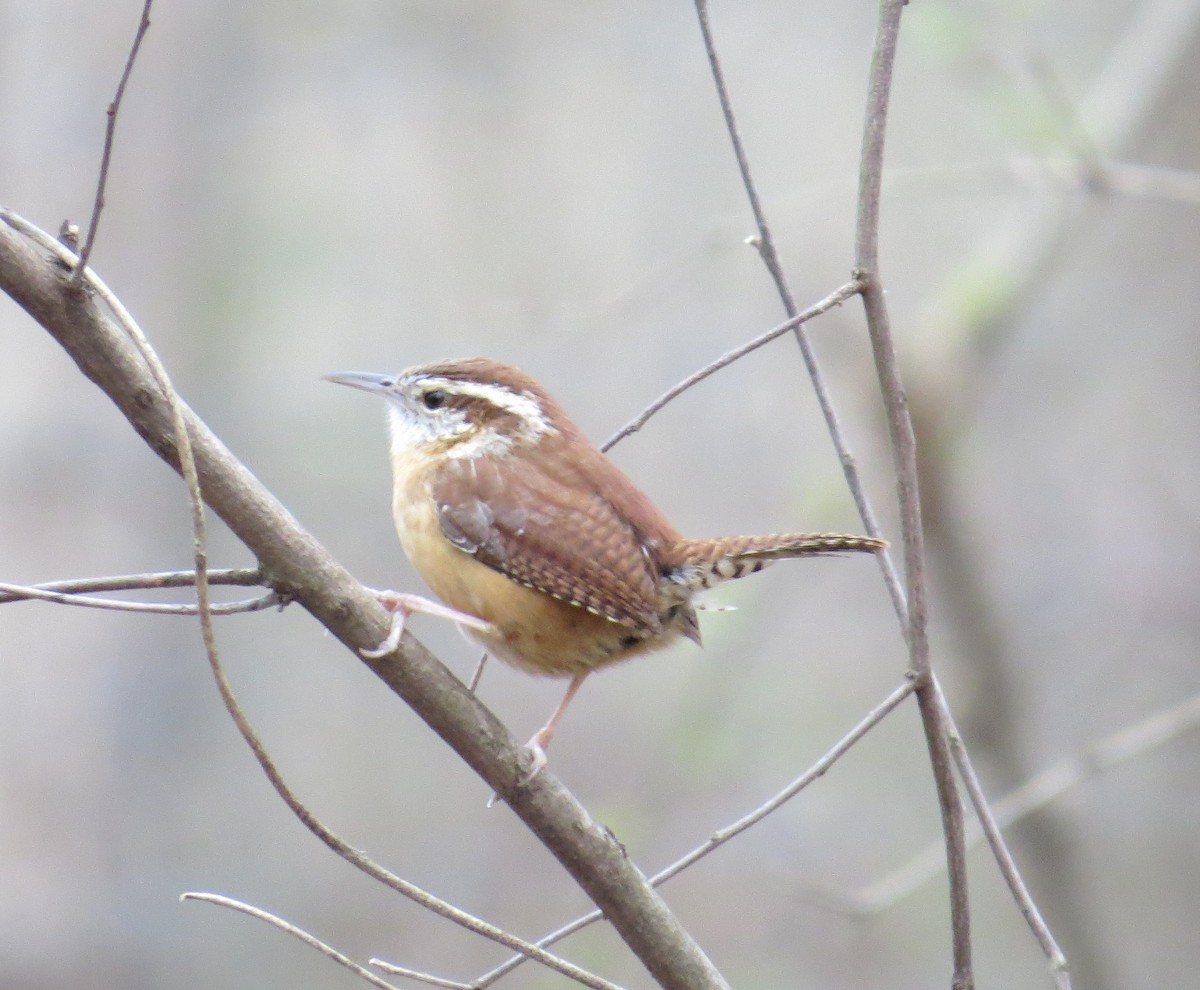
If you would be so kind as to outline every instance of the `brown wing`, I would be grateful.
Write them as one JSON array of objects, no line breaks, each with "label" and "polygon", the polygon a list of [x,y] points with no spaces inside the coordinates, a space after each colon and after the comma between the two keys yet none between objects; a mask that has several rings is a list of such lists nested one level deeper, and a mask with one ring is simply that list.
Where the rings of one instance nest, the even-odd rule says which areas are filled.
[{"label": "brown wing", "polygon": [[644,547],[644,537],[614,510],[609,500],[584,477],[554,478],[529,458],[450,458],[438,470],[431,484],[442,531],[453,544],[512,580],[588,610],[641,633],[652,634],[662,629],[658,609],[658,573]]}]

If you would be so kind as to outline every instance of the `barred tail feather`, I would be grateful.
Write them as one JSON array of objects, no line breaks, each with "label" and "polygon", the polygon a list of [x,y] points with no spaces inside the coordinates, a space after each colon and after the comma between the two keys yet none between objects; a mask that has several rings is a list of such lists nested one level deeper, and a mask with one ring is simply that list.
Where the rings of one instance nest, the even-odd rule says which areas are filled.
[{"label": "barred tail feather", "polygon": [[684,578],[684,582],[695,588],[705,588],[759,571],[773,561],[786,558],[829,555],[846,552],[876,552],[888,546],[886,541],[866,536],[830,533],[778,534],[759,536],[721,537],[711,539],[681,540],[673,549],[673,564]]}]

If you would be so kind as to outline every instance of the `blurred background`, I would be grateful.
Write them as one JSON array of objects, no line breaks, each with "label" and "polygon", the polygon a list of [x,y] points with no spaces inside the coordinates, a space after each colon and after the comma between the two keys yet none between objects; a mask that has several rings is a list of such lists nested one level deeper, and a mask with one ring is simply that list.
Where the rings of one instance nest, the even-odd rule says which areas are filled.
[{"label": "blurred background", "polygon": [[[592,437],[604,439],[679,378],[783,319],[761,262],[689,3],[211,2],[158,5],[124,103],[95,266],[141,322],[189,403],[316,536],[367,585],[421,590],[391,531],[383,408],[319,377],[482,353],[517,364],[544,382]],[[1200,3],[919,2],[905,14],[891,111],[883,221],[883,273],[921,439],[933,582],[935,663],[992,796],[1198,692],[1200,275]],[[379,888],[321,847],[282,807],[221,708],[192,621],[24,603],[0,611],[0,983],[6,988],[336,988],[360,984],[312,951],[248,918],[177,898],[184,890],[216,890],[281,914],[360,960],[376,956],[466,981],[507,955]],[[781,789],[902,680],[906,655],[877,570],[868,558],[788,563],[715,595],[740,610],[702,616],[706,649],[681,646],[589,680],[555,740],[553,768],[651,873]],[[538,936],[588,906],[559,866],[429,730],[298,608],[221,620],[222,655],[245,707],[296,792],[326,823],[395,872],[521,935]],[[940,838],[936,805],[916,708],[909,702],[789,806],[663,888],[665,896],[736,988],[946,986],[950,970],[945,880],[940,874],[863,918],[830,903],[867,892]],[[1009,832],[1029,882],[1085,988],[1194,987],[1200,964],[1200,737],[1183,729],[1172,740],[1088,778]],[[19,583],[191,566],[184,489],[44,332],[10,301],[0,299],[0,580]],[[752,165],[795,296],[805,306],[843,283],[852,263],[854,187],[875,5],[717,2],[711,16]],[[688,535],[859,527],[793,340],[784,337],[684,395],[613,454]],[[0,201],[49,230],[89,215],[105,117],[141,8],[141,0],[0,0]],[[871,496],[894,538],[894,485],[860,307],[852,302],[810,327]],[[984,849],[969,857],[980,987],[1049,987],[1044,961]],[[563,686],[491,666],[480,695],[522,740],[543,721]],[[651,981],[610,932],[599,926],[561,946],[562,953],[631,988]],[[418,617],[413,628],[464,679],[477,657],[451,627]],[[246,550],[213,524],[213,566],[252,565]],[[502,985],[559,988],[566,980],[527,964]]]}]

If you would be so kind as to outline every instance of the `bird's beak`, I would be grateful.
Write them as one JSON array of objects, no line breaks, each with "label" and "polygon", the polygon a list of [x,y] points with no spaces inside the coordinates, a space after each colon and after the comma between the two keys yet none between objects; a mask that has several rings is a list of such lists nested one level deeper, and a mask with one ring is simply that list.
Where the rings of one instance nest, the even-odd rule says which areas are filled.
[{"label": "bird's beak", "polygon": [[323,376],[323,380],[352,387],[365,391],[377,394],[391,389],[396,384],[396,376],[364,372],[343,372]]}]

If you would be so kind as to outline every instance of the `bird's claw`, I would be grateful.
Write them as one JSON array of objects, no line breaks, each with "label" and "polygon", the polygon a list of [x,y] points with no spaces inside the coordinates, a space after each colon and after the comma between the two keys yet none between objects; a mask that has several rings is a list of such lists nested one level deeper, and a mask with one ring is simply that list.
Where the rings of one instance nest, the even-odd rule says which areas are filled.
[{"label": "bird's claw", "polygon": [[377,659],[395,651],[400,643],[408,617],[415,613],[423,613],[448,620],[482,633],[495,633],[495,627],[490,623],[477,617],[450,608],[439,603],[415,594],[390,591],[374,591],[380,602],[392,615],[392,622],[388,636],[374,649],[359,649],[362,656],[369,659]]},{"label": "bird's claw", "polygon": [[519,786],[524,786],[529,784],[538,776],[548,763],[546,751],[539,738],[540,732],[527,742],[526,748],[531,754],[530,766],[519,782]]},{"label": "bird's claw", "polygon": [[[542,771],[548,763],[546,751],[540,740],[541,732],[538,732],[526,745],[526,749],[531,755],[530,766],[517,782],[517,787],[524,787],[533,781]],[[503,798],[498,792],[494,792],[490,797],[487,803],[487,809],[491,808]]]}]

